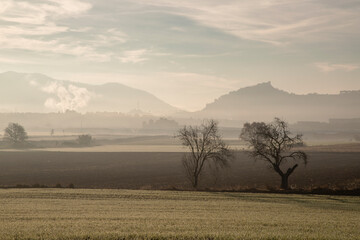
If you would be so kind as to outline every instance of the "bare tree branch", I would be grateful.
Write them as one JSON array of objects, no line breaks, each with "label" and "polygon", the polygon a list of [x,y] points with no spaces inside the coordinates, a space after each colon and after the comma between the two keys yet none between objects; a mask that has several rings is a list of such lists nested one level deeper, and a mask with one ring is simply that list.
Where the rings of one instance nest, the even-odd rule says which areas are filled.
[{"label": "bare tree branch", "polygon": [[185,126],[179,130],[178,138],[181,140],[183,145],[189,147],[190,153],[184,155],[182,162],[187,176],[193,187],[197,188],[199,183],[199,179],[201,175],[204,171],[206,164],[211,162],[217,168],[222,168],[228,166],[229,160],[232,156],[232,154],[228,147],[222,139],[218,132],[218,123],[213,120],[208,120],[199,127]]},{"label": "bare tree branch", "polygon": [[298,166],[298,163],[291,168],[288,168],[285,173],[281,168],[282,164],[287,160],[302,161],[306,164],[308,158],[306,153],[302,151],[291,152],[291,150],[294,146],[303,145],[302,135],[298,134],[291,138],[291,133],[286,122],[276,117],[273,122],[268,124],[261,122],[245,123],[239,138],[245,141],[250,149],[250,156],[256,159],[262,159],[269,163],[272,168],[282,177],[282,183],[281,188],[288,188],[288,178]]}]

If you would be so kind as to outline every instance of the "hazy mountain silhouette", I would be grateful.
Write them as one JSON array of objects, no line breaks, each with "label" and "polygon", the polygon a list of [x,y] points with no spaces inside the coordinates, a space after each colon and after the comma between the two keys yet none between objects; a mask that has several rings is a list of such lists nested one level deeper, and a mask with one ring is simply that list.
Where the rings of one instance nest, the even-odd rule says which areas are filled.
[{"label": "hazy mountain silhouette", "polygon": [[113,111],[127,113],[135,109],[139,112],[150,113],[156,115],[167,115],[179,111],[177,108],[173,107],[147,92],[133,88],[117,83],[109,83],[101,85],[93,85],[53,79],[41,74],[30,74],[11,72],[0,73],[0,111],[12,112],[16,111],[23,112],[44,112],[73,110],[78,111]]},{"label": "hazy mountain silhouette", "polygon": [[269,81],[254,86],[243,88],[222,96],[206,106],[203,110],[196,113],[196,117],[214,117],[224,119],[231,119],[246,120],[250,121],[259,120],[263,121],[270,120],[275,116],[281,117],[289,121],[299,121],[303,120],[320,121],[326,121],[330,118],[351,118],[360,117],[360,91],[343,91],[338,94],[313,94],[299,95],[287,92],[274,88]]},{"label": "hazy mountain silhouette", "polygon": [[299,95],[276,89],[268,82],[240,89],[229,93],[220,97],[200,111],[192,113],[180,111],[149,93],[117,83],[109,83],[101,85],[95,85],[57,80],[41,74],[29,74],[12,72],[0,73],[0,112],[55,112],[69,110],[95,112],[119,112],[140,115],[171,115],[183,118],[208,118],[255,121],[265,121],[272,120],[275,115],[289,121],[326,121],[331,118],[360,118],[360,91],[343,91],[338,94],[315,94]]}]

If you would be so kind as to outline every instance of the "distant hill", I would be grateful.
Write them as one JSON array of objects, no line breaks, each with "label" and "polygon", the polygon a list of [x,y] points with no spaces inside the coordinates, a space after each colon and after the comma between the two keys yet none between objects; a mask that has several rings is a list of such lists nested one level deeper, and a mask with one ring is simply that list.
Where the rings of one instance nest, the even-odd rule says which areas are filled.
[{"label": "distant hill", "polygon": [[147,92],[129,87],[118,83],[109,83],[101,85],[95,85],[57,80],[41,74],[30,74],[11,72],[0,73],[0,112],[55,112],[59,111],[64,112],[68,110],[99,112],[111,111],[127,113],[133,111],[156,115],[169,115],[179,111],[177,108],[173,107]]},{"label": "distant hill", "polygon": [[57,80],[41,74],[31,74],[11,72],[0,73],[0,112],[65,112],[69,110],[84,112],[120,112],[138,116],[160,115],[176,117],[180,119],[192,119],[213,118],[232,121],[270,121],[276,116],[292,122],[303,121],[325,121],[338,118],[360,118],[360,91],[343,91],[338,94],[314,94],[298,95],[275,88],[268,82],[240,89],[229,93],[220,97],[200,111],[191,113],[182,111],[168,104],[147,92],[129,87],[118,83],[109,83],[101,85],[94,85],[67,81]]},{"label": "distant hill", "polygon": [[353,118],[360,117],[360,91],[343,91],[338,94],[315,94],[299,95],[280,90],[273,87],[270,82],[265,82],[254,86],[243,88],[222,96],[206,106],[202,111],[195,113],[196,117],[207,118],[212,117],[220,119],[246,120],[249,121],[267,121],[273,119],[275,116],[283,118],[289,121],[327,121],[331,118]]}]

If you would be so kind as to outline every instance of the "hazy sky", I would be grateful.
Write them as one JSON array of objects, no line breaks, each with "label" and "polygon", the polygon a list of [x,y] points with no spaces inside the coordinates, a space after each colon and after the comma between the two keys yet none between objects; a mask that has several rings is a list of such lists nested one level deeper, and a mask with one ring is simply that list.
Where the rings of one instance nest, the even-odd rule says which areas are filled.
[{"label": "hazy sky", "polygon": [[45,74],[55,78],[91,83],[118,82],[134,87],[149,91],[170,104],[190,110],[197,110],[220,95],[242,87],[271,80],[274,86],[291,92],[300,93],[318,92],[323,93],[336,93],[341,90],[349,90],[360,89],[360,0],[204,0],[103,0],[0,0],[0,71],[36,72]]}]

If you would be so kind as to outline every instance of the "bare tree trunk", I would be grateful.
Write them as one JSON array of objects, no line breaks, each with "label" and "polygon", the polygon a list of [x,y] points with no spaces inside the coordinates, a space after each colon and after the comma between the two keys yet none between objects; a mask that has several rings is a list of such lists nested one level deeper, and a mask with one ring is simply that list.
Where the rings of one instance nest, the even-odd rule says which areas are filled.
[{"label": "bare tree trunk", "polygon": [[288,188],[288,179],[289,175],[285,174],[284,174],[280,177],[282,177],[281,185],[281,189],[287,190]]},{"label": "bare tree trunk", "polygon": [[199,176],[198,175],[194,175],[193,188],[197,190],[198,184],[198,178]]},{"label": "bare tree trunk", "polygon": [[298,166],[298,164],[295,164],[293,167],[289,168],[288,169],[286,173],[285,174],[281,174],[282,180],[281,185],[281,189],[287,190],[289,189],[288,184],[288,179],[289,177]]}]

